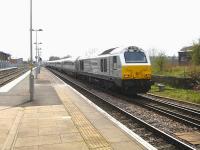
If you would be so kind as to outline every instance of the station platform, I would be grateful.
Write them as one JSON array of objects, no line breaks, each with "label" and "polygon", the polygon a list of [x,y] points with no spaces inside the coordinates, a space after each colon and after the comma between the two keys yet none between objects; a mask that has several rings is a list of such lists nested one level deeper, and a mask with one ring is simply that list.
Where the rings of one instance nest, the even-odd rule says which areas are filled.
[{"label": "station platform", "polygon": [[117,126],[114,122],[110,120],[102,113],[90,104],[83,95],[80,94],[75,90],[63,82],[50,72],[44,68],[42,68],[40,73],[35,81],[35,92],[34,99],[31,103],[29,100],[29,76],[25,76],[22,80],[8,91],[6,92],[0,92],[0,149],[5,150],[82,150],[139,150],[146,149],[144,146]]}]

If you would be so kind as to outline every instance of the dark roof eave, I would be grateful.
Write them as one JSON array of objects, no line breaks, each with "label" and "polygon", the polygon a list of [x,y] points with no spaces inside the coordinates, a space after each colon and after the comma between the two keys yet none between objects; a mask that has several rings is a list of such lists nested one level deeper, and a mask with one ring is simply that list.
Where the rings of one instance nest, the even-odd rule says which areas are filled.
[{"label": "dark roof eave", "polygon": [[0,53],[2,53],[6,55],[11,56],[11,55],[2,51],[0,51]]},{"label": "dark roof eave", "polygon": [[185,52],[186,51],[190,51],[192,48],[192,46],[188,46],[186,47],[182,47],[184,48],[180,49],[180,51]]}]

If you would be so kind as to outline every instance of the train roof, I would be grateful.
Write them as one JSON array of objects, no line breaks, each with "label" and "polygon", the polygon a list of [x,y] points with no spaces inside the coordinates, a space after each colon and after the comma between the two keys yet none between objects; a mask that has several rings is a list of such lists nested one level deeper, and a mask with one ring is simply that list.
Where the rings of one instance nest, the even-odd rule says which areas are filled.
[{"label": "train roof", "polygon": [[125,46],[123,47],[118,47],[109,49],[104,51],[98,55],[97,56],[85,57],[81,57],[78,59],[87,59],[100,57],[104,57],[112,55],[117,55],[123,53],[125,51],[130,49],[137,50],[144,52],[145,51],[140,48],[136,46]]},{"label": "train roof", "polygon": [[143,51],[143,52],[145,51],[140,48],[136,46],[127,46],[125,47],[118,47],[112,50],[109,54],[111,54],[111,55],[123,53],[125,51],[130,50]]},{"label": "train roof", "polygon": [[109,54],[114,50],[119,47],[115,47],[117,48],[112,48],[104,51],[100,54],[98,55],[102,55]]},{"label": "train roof", "polygon": [[77,60],[79,58],[77,57],[68,57],[70,58],[58,59],[60,60],[47,61],[47,63],[53,63],[60,62],[69,61],[73,62]]},{"label": "train roof", "polygon": [[60,60],[55,60],[47,61],[47,63],[51,63],[58,62],[61,60],[59,59]]},{"label": "train roof", "polygon": [[62,59],[60,60],[64,61],[76,61],[78,57],[71,57]]},{"label": "train roof", "polygon": [[78,59],[88,59],[100,57],[105,57],[107,56],[120,54],[127,50],[131,49],[134,50],[138,50],[143,52],[145,51],[140,48],[136,46],[125,46],[123,47],[117,47],[106,50],[99,54],[100,55],[94,56],[88,57],[88,56],[86,57],[82,56],[76,57],[72,57],[61,59],[60,60],[48,61],[49,63],[60,62],[67,61],[71,61],[73,62],[77,60]]}]

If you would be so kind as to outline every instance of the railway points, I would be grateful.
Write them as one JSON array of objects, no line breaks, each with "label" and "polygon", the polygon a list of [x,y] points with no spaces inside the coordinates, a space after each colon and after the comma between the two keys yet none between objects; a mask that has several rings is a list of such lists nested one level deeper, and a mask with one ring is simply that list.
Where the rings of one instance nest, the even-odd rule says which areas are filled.
[{"label": "railway points", "polygon": [[0,94],[0,149],[4,150],[11,149],[21,150],[24,149],[34,149],[38,150],[51,149],[71,149],[69,150],[78,149],[120,149],[155,149],[152,147],[147,147],[148,143],[144,141],[140,142],[133,138],[93,107],[74,91],[51,73],[45,69],[42,69],[40,74],[35,82],[35,101],[29,102],[28,80],[28,76],[27,76],[8,91]]}]

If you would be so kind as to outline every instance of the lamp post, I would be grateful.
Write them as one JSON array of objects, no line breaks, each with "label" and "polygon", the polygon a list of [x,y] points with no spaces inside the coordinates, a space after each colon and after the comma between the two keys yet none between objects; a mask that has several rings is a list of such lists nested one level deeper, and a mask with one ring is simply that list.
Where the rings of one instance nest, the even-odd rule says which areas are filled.
[{"label": "lamp post", "polygon": [[30,71],[29,82],[29,88],[30,96],[30,100],[31,102],[34,98],[34,78],[32,69],[33,69],[32,53],[32,0],[30,0],[30,67],[31,71],[30,69],[31,73]]},{"label": "lamp post", "polygon": [[36,43],[37,42],[33,43],[36,45],[36,55],[35,59],[36,57],[36,62],[38,62],[38,58],[37,60],[39,53],[38,55],[38,50],[41,49],[37,47],[41,44],[44,44],[42,42]]},{"label": "lamp post", "polygon": [[[38,60],[40,58],[41,54],[41,52],[42,48],[38,48]],[[39,63],[39,60],[38,61]]]},{"label": "lamp post", "polygon": [[36,32],[36,42],[33,44],[36,44],[36,64],[37,68],[36,66],[35,78],[37,79],[38,69],[38,54],[37,50],[38,52],[37,47],[38,44],[37,39],[37,34],[38,30],[39,32],[44,30],[41,29],[33,29],[31,30]]},{"label": "lamp post", "polygon": [[36,43],[37,42],[33,43],[36,45],[36,54],[35,59],[36,57],[36,61],[37,63],[38,52],[38,48],[39,50],[38,46],[41,44],[44,44],[42,42]]},{"label": "lamp post", "polygon": [[[41,29],[33,29],[31,30],[36,32],[36,42],[34,44],[36,43],[36,57],[37,55],[37,43],[38,45],[37,38],[37,32],[40,31],[44,31]],[[41,44],[43,43],[38,43]]]},{"label": "lamp post", "polygon": [[[40,58],[41,50],[43,49],[39,48],[38,47],[37,53],[38,51],[38,56],[37,54],[38,58],[37,56],[39,66],[38,69],[38,73],[40,73],[40,64],[41,66],[40,62]],[[37,44],[41,44],[43,43],[39,43]]]}]

